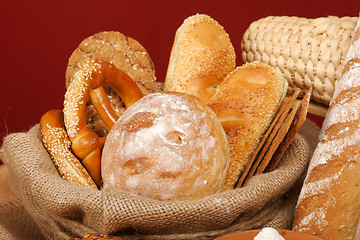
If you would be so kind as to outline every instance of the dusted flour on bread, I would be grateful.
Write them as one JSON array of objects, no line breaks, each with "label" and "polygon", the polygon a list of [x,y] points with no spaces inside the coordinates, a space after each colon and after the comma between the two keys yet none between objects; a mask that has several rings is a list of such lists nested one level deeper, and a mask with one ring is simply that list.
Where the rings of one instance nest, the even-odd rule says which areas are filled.
[{"label": "dusted flour on bread", "polygon": [[[354,38],[346,58],[343,75],[337,85],[327,114],[320,135],[319,142],[312,157],[304,184],[300,194],[295,214],[294,226],[294,230],[318,235],[326,239],[359,239],[359,234],[357,230],[360,218],[360,204],[359,200],[360,194],[360,94],[360,41],[357,36]],[[355,36],[360,32],[359,26],[360,22],[358,22],[355,32]]]},{"label": "dusted flour on bread", "polygon": [[210,108],[198,98],[182,93],[155,93],[144,97],[126,110],[113,127],[108,136],[103,150],[102,163],[102,176],[104,185],[116,187],[140,195],[161,200],[183,200],[198,199],[222,190],[229,164],[230,153],[226,136],[220,123]]}]

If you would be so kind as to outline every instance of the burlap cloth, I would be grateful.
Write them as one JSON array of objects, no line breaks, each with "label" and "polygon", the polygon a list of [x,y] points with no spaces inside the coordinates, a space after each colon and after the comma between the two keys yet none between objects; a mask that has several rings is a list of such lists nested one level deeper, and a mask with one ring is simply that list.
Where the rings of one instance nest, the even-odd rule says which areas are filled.
[{"label": "burlap cloth", "polygon": [[286,152],[279,167],[271,173],[256,175],[245,187],[220,193],[195,201],[173,202],[165,202],[139,197],[118,190],[106,188],[99,190],[94,190],[72,184],[60,177],[42,143],[40,136],[39,125],[32,127],[28,132],[11,134],[4,138],[3,146],[0,151],[0,156],[9,169],[9,183],[16,197],[0,204],[0,239],[65,239],[82,236],[87,233],[102,234],[115,234],[131,239],[212,239],[221,235],[236,231],[260,228],[267,226],[286,229],[291,227],[293,217],[293,213],[305,171],[318,139],[319,129],[314,123],[307,121],[302,127],[295,139]]}]

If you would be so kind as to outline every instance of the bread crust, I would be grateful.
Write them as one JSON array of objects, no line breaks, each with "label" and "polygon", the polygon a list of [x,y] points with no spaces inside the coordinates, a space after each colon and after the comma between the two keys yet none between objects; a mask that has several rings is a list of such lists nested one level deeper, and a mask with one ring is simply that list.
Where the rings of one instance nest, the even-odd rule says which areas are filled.
[{"label": "bread crust", "polygon": [[[69,86],[75,73],[77,72],[84,62],[90,59],[98,61],[111,63],[117,68],[129,75],[137,84],[143,95],[155,92],[156,82],[155,68],[153,62],[145,48],[136,40],[121,33],[116,31],[103,31],[85,38],[73,52],[69,58],[66,73],[66,87]],[[88,128],[95,132],[100,136],[105,136],[109,130],[102,122],[92,104],[88,104],[86,110]],[[110,100],[112,107],[119,117],[125,110],[125,106],[122,100],[114,90],[109,86],[105,85],[104,88]]]},{"label": "bread crust", "polygon": [[147,197],[160,200],[194,200],[222,191],[230,162],[230,154],[229,145],[224,130],[211,109],[202,101],[196,97],[182,93],[166,93],[162,92],[145,96],[129,108],[119,119],[110,132],[106,140],[101,161],[101,165],[104,187],[114,187]]},{"label": "bread crust", "polygon": [[236,63],[236,57],[235,52],[228,35],[222,26],[216,21],[209,16],[204,14],[196,14],[186,19],[176,32],[174,42],[171,53],[164,86],[164,91],[173,91],[182,92],[194,95],[207,102],[214,93],[221,82],[228,74],[235,69]]},{"label": "bread crust", "polygon": [[41,131],[42,141],[44,145],[52,159],[56,168],[61,176],[65,179],[73,183],[78,185],[87,187],[97,189],[97,187],[92,178],[87,171],[76,157],[71,151],[71,143],[65,128],[63,120],[63,111],[58,109],[54,109],[50,110],[43,115],[40,121],[40,127]]},{"label": "bread crust", "polygon": [[[358,230],[360,218],[360,204],[359,200],[360,192],[360,156],[359,152],[360,144],[360,130],[359,126],[360,120],[360,112],[359,108],[360,100],[360,95],[358,91],[360,84],[360,41],[355,37],[352,42],[345,63],[346,69],[337,85],[327,114],[322,127],[318,144],[312,157],[305,181],[301,191],[295,213],[295,217],[293,227],[294,230],[313,234],[328,239],[360,239],[360,234]],[[360,20],[355,29],[355,36],[360,33]]]},{"label": "bread crust", "polygon": [[145,48],[137,41],[130,37],[126,36],[122,33],[114,31],[104,31],[95,34],[84,39],[72,53],[68,61],[68,65],[66,71],[66,86],[68,87],[75,72],[79,69],[83,62],[92,59],[104,62],[108,62],[112,64],[117,68],[121,70],[131,77],[138,85],[144,95],[155,92],[155,82],[156,80],[154,64]]},{"label": "bread crust", "polygon": [[123,240],[125,239],[117,236],[105,235],[97,235],[91,234],[87,234],[82,237],[80,238],[74,238],[70,240]]},{"label": "bread crust", "polygon": [[225,130],[230,144],[231,154],[231,161],[227,179],[225,185],[225,189],[233,189],[246,164],[254,150],[259,143],[262,136],[270,124],[276,113],[286,93],[288,84],[286,80],[269,65],[261,62],[252,62],[237,68],[223,81],[213,97],[209,100],[208,104],[213,110],[217,116]]},{"label": "bread crust", "polygon": [[89,60],[84,62],[74,76],[66,92],[64,100],[64,123],[71,142],[71,146],[72,150],[77,157],[81,159],[82,163],[94,180],[99,188],[101,185],[100,162],[102,146],[104,141],[95,133],[87,128],[85,113],[86,105],[89,99],[93,105],[97,109],[97,113],[109,129],[113,126],[118,118],[111,105],[103,88],[104,83],[110,85],[120,96],[127,107],[133,104],[143,96],[137,84],[125,73],[116,68],[112,63]]}]

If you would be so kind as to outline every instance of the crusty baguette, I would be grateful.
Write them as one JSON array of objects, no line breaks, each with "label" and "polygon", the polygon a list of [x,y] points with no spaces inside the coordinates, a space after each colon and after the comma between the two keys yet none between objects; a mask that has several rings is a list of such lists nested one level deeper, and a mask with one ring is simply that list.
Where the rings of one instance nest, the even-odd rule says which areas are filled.
[{"label": "crusty baguette", "polygon": [[234,70],[236,65],[236,57],[235,52],[228,35],[219,23],[207,15],[201,14],[196,14],[186,19],[176,32],[174,42],[171,53],[165,81],[164,86],[164,91],[172,91],[183,92],[197,96],[205,102],[214,94],[221,81],[227,76],[227,74]]},{"label": "crusty baguette", "polygon": [[356,26],[351,45],[345,61],[343,74],[337,85],[327,114],[321,131],[319,141],[310,163],[306,178],[299,197],[295,213],[295,217],[293,227],[294,230],[313,234],[329,240],[334,239],[360,239],[359,223],[360,217],[360,151],[360,113],[360,42],[359,38],[360,32],[360,20]]},{"label": "crusty baguette", "polygon": [[261,137],[269,126],[286,94],[288,85],[287,81],[269,65],[264,63],[255,61],[237,68],[231,73],[227,77],[221,84],[215,94],[208,102],[209,105],[213,110],[222,124],[229,140],[231,153],[231,161],[225,185],[225,189],[230,189],[234,187],[242,171],[254,150],[261,140]]}]

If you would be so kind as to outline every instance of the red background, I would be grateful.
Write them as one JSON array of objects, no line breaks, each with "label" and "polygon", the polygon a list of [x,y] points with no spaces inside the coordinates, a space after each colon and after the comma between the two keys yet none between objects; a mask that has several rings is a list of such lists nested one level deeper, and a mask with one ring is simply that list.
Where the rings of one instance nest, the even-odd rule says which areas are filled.
[{"label": "red background", "polygon": [[41,0],[37,1],[2,1],[0,8],[0,133],[1,140],[6,134],[14,132],[25,131],[38,122],[43,113],[52,108],[62,108],[65,86],[65,71],[68,59],[72,52],[83,39],[98,32],[108,30],[118,31],[137,40],[146,48],[155,64],[158,80],[163,82],[175,32],[186,17],[198,13],[206,13],[218,21],[226,30],[229,34],[238,56],[238,65],[241,65],[241,55],[240,42],[245,31],[252,22],[270,15],[283,15],[313,18],[331,15],[342,16],[359,16],[360,2],[356,0],[339,2],[326,0],[302,1],[276,0],[266,1],[254,0],[231,1],[227,0],[213,1],[184,0],[180,1],[121,1],[111,0],[107,1],[81,0]]}]

